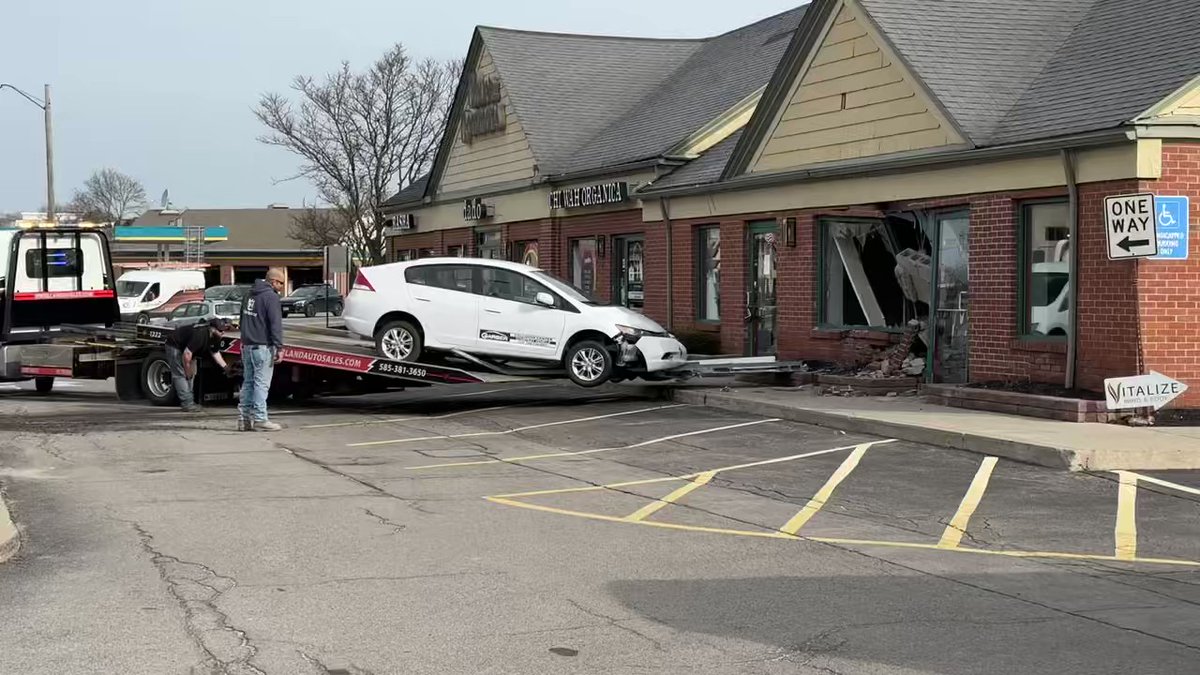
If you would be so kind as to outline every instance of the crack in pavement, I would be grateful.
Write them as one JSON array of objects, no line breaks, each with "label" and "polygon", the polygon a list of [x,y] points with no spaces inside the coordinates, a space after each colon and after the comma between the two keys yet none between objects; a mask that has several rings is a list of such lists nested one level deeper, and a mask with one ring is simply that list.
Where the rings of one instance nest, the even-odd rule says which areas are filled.
[{"label": "crack in pavement", "polygon": [[423,506],[425,500],[406,498],[392,493],[369,481],[357,477],[340,470],[323,461],[307,456],[286,446],[277,443],[276,446],[296,458],[322,469],[327,472],[351,481],[370,490],[378,495],[383,496],[399,501],[415,511],[429,515],[437,514]]},{"label": "crack in pavement", "polygon": [[374,512],[367,508],[360,509],[367,515],[378,521],[382,524],[391,528],[392,530],[392,534],[398,534],[404,531],[407,526],[402,524],[397,523],[385,517]]},{"label": "crack in pavement", "polygon": [[303,583],[279,583],[241,584],[241,588],[275,588],[279,589],[288,588],[313,588],[326,585],[380,581],[404,581],[472,576],[507,576],[506,572],[461,571],[457,572],[394,576],[368,576],[339,578]]},{"label": "crack in pavement", "polygon": [[651,644],[657,651],[666,653],[666,650],[660,641],[629,626],[624,625],[624,622],[634,620],[633,618],[621,620],[587,608],[574,599],[566,598],[567,602],[583,613],[606,622],[606,624],[636,636],[641,639]]},{"label": "crack in pavement", "polygon": [[191,668],[192,675],[267,675],[251,663],[259,651],[244,631],[233,626],[227,614],[217,608],[216,603],[221,596],[238,585],[234,578],[222,576],[203,564],[181,560],[155,549],[153,536],[136,521],[132,526],[169,592],[185,613],[185,631],[208,658]]}]

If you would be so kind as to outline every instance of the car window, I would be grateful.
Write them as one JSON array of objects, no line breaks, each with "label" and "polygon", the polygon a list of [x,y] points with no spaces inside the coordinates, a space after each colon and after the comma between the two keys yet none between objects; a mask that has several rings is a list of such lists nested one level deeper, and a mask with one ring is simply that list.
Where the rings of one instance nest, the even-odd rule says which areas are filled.
[{"label": "car window", "polygon": [[405,279],[409,283],[469,293],[473,291],[473,271],[471,266],[443,265],[413,267],[406,270]]},{"label": "car window", "polygon": [[240,304],[233,302],[223,302],[216,305],[214,312],[216,315],[223,316],[234,316],[240,314]]},{"label": "car window", "polygon": [[482,295],[531,304],[536,304],[536,294],[543,292],[551,292],[546,286],[524,275],[514,271],[504,269],[488,267],[481,267],[482,283]]},{"label": "car window", "polygon": [[187,305],[180,305],[171,312],[171,316],[174,318],[182,317],[186,315],[188,307]]},{"label": "car window", "polygon": [[187,308],[185,316],[192,317],[198,317],[204,315],[204,305],[201,303],[189,303],[183,306]]}]

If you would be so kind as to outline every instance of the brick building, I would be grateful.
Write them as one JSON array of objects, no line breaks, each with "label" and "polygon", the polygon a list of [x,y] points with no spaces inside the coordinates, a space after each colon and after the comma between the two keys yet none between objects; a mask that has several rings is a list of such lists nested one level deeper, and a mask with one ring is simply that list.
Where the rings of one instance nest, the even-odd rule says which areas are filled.
[{"label": "brick building", "polygon": [[[614,252],[628,234],[643,238],[643,311],[680,334],[709,333],[720,338],[720,351],[853,364],[869,363],[898,342],[925,359],[927,380],[947,383],[1013,381],[1101,389],[1104,378],[1157,370],[1193,387],[1176,405],[1200,408],[1200,245],[1193,236],[1172,259],[1111,260],[1106,236],[1104,198],[1139,192],[1190,198],[1192,222],[1200,215],[1200,12],[1183,0],[1109,1],[950,3],[927,0],[816,0],[809,5],[710,41],[645,42],[479,29],[446,141],[430,180],[410,187],[392,201],[400,223],[413,229],[395,239],[396,250],[523,257],[521,242],[538,241],[539,266],[580,283],[579,241],[594,240],[592,290],[602,300],[622,300]],[[574,216],[546,208],[552,189],[627,181],[631,198]],[[578,75],[602,42],[642,65],[654,61],[635,49],[661,49],[657,78],[619,68],[593,92]],[[638,130],[710,96],[723,103],[658,137]],[[617,138],[631,144],[618,153],[595,150]],[[480,72],[503,79],[498,89],[480,84]],[[752,33],[736,50],[716,44]],[[752,61],[771,73],[743,77]],[[591,114],[607,118],[581,133]],[[579,90],[553,77],[566,72]],[[1159,44],[1155,35],[1181,36]]]}]

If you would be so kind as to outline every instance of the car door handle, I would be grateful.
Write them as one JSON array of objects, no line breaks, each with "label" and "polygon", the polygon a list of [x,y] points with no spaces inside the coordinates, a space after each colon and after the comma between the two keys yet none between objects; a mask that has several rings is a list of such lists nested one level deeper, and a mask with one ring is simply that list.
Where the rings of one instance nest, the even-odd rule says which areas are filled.
[{"label": "car door handle", "polygon": [[426,302],[432,302],[430,299],[426,298],[417,297],[413,296],[417,301]]},{"label": "car door handle", "polygon": [[485,312],[492,314],[501,314],[503,313],[499,310],[489,309],[485,309]]}]

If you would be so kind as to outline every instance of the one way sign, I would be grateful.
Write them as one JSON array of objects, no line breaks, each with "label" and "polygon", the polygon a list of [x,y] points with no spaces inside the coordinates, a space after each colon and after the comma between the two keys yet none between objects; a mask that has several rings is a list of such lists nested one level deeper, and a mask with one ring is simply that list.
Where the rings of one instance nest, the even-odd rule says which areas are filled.
[{"label": "one way sign", "polygon": [[1157,224],[1154,195],[1149,193],[1105,197],[1105,216],[1108,247],[1108,257],[1113,260],[1156,256],[1158,251]]}]

